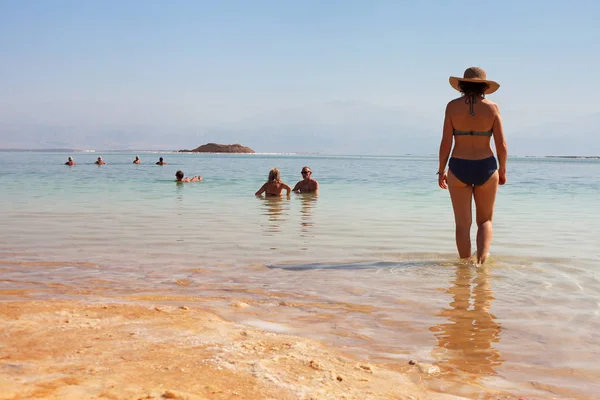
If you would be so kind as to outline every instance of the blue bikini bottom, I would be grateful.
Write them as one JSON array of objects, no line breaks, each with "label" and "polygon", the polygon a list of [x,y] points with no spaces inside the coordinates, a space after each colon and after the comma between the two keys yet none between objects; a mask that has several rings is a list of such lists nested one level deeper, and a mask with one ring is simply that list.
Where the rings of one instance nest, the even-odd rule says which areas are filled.
[{"label": "blue bikini bottom", "polygon": [[479,160],[471,160],[451,157],[449,161],[449,170],[462,182],[468,185],[480,186],[486,183],[498,168],[496,158],[493,156]]}]

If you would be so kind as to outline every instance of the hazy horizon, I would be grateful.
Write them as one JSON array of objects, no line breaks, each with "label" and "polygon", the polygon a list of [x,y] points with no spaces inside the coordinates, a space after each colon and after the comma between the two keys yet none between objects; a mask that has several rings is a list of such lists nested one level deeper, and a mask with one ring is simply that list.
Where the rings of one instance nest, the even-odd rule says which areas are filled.
[{"label": "hazy horizon", "polygon": [[0,50],[3,56],[0,84],[0,148],[178,149],[193,148],[205,143],[240,143],[260,152],[314,152],[334,154],[437,154],[445,104],[459,95],[448,85],[448,76],[461,76],[465,68],[474,64],[487,69],[488,77],[502,84],[498,92],[488,97],[500,105],[510,155],[600,155],[600,103],[597,98],[600,81],[592,79],[600,68],[600,29],[595,20],[600,11],[599,3],[583,0],[555,5],[537,0],[478,4],[478,15],[490,16],[470,25],[467,16],[473,5],[467,1],[403,3],[392,1],[343,1],[284,3],[275,1],[166,3],[158,0],[85,2],[58,0],[37,3],[0,0]]}]

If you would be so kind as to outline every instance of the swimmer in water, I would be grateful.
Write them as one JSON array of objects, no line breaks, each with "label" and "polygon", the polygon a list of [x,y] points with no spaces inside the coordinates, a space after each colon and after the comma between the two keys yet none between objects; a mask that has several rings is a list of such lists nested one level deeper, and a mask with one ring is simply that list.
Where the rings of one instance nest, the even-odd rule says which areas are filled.
[{"label": "swimmer in water", "polygon": [[195,176],[191,178],[187,177],[184,177],[184,172],[180,170],[179,169],[176,173],[176,182],[180,183],[183,182],[197,182],[202,181],[202,176]]},{"label": "swimmer in water", "polygon": [[319,184],[316,180],[312,179],[312,170],[306,166],[302,168],[301,173],[303,179],[297,183],[293,189],[293,192],[300,193],[312,193],[317,194],[318,192]]},{"label": "swimmer in water", "polygon": [[288,185],[281,181],[280,172],[277,168],[272,168],[269,173],[268,180],[254,195],[259,196],[263,193],[267,196],[280,196],[283,190],[286,190],[288,196],[290,195],[291,189]]},{"label": "swimmer in water", "polygon": [[136,156],[134,161],[132,162],[135,164],[141,164],[141,159],[140,161],[139,156]]},{"label": "swimmer in water", "polygon": [[163,161],[163,157],[160,157],[158,162],[156,162],[156,165],[167,165],[167,163]]},{"label": "swimmer in water", "polygon": [[68,157],[68,161],[64,164],[66,165],[71,166],[77,165],[76,164],[72,157]]},{"label": "swimmer in water", "polygon": [[98,157],[97,161],[94,163],[97,165],[103,165],[107,164],[103,161],[102,157]]}]

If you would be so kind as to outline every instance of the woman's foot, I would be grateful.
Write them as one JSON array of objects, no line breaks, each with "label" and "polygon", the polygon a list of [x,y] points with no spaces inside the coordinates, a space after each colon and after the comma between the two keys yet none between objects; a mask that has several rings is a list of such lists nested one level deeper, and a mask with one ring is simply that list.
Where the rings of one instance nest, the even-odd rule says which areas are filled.
[{"label": "woman's foot", "polygon": [[465,258],[461,258],[459,262],[459,263],[461,266],[470,267],[478,267],[476,260],[475,261],[474,256],[470,256],[472,257]]},{"label": "woman's foot", "polygon": [[477,258],[477,263],[480,264],[484,264],[487,259],[490,255],[490,253],[489,252],[482,255]]}]

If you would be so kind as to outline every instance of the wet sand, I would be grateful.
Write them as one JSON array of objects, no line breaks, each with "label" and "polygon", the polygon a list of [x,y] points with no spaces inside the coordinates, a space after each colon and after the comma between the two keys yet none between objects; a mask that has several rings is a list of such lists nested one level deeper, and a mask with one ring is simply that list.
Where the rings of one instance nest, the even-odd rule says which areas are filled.
[{"label": "wet sand", "polygon": [[[431,377],[424,368],[420,369],[405,362],[389,365],[368,363],[342,353],[341,349],[328,348],[317,341],[246,326],[227,321],[205,309],[180,305],[125,304],[105,301],[89,302],[71,300],[17,301],[0,302],[0,399],[170,399],[432,399],[455,399],[461,397],[428,388],[424,382]],[[499,399],[519,399],[509,394],[493,392],[480,388],[478,398]],[[229,306],[243,310],[246,303],[236,302]]]}]

